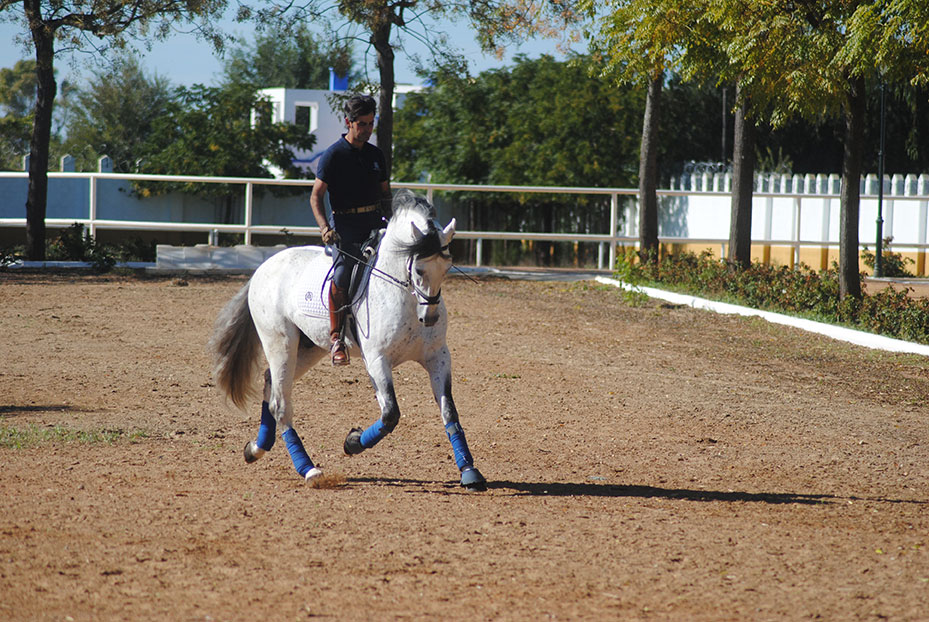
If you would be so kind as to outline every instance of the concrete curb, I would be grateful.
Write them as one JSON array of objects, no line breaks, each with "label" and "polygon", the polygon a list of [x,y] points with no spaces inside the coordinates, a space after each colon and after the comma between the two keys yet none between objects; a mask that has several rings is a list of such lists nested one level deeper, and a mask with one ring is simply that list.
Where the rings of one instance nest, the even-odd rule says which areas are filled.
[{"label": "concrete curb", "polygon": [[698,309],[703,309],[722,314],[735,314],[748,317],[759,317],[775,324],[785,325],[857,345],[887,351],[922,355],[929,357],[929,345],[918,344],[852,329],[771,312],[674,293],[647,287],[636,287],[615,279],[603,277],[595,277],[597,282],[630,291],[638,291],[650,297]]}]

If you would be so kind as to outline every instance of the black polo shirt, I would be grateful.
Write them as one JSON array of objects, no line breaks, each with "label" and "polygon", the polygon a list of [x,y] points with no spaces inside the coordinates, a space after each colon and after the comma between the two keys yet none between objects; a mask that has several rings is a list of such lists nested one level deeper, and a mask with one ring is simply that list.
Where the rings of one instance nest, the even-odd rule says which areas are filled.
[{"label": "black polo shirt", "polygon": [[378,205],[381,198],[381,185],[387,178],[385,159],[381,150],[376,146],[367,142],[359,149],[351,145],[343,136],[326,150],[319,160],[316,176],[327,184],[330,204],[334,213],[338,214],[342,210],[370,205]]}]

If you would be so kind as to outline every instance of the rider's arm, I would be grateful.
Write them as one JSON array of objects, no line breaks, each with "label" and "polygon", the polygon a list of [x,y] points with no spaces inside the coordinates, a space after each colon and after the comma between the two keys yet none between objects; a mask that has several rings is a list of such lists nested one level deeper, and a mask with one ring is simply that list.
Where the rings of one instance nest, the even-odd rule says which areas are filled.
[{"label": "rider's arm", "polygon": [[380,194],[380,207],[381,213],[385,218],[389,220],[392,214],[392,193],[390,187],[389,180],[381,181]]},{"label": "rider's arm", "polygon": [[330,227],[326,217],[324,206],[324,197],[328,187],[327,183],[316,177],[312,190],[310,200],[310,205],[314,216],[322,234],[324,234]]}]

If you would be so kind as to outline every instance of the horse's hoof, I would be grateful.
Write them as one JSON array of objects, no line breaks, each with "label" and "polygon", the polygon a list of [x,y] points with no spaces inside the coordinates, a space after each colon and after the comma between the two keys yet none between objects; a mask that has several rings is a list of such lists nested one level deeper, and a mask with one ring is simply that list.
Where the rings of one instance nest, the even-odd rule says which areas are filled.
[{"label": "horse's hoof", "polygon": [[471,467],[465,467],[461,472],[461,486],[473,491],[486,491],[487,488],[485,479],[480,472],[473,466]]},{"label": "horse's hoof", "polygon": [[314,480],[321,477],[323,474],[323,470],[318,467],[313,467],[306,473],[305,478],[305,482],[310,483]]},{"label": "horse's hoof", "polygon": [[258,448],[252,440],[246,443],[244,450],[244,458],[246,463],[253,463],[266,453],[265,450]]},{"label": "horse's hoof", "polygon": [[361,443],[361,437],[363,430],[360,428],[352,428],[348,434],[344,442],[343,447],[345,454],[350,455],[356,455],[362,453],[365,449]]}]

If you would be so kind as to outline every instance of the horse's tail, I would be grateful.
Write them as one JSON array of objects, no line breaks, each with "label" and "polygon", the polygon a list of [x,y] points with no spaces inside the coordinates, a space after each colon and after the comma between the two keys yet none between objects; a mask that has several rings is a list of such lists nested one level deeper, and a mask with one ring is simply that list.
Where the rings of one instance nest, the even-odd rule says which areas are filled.
[{"label": "horse's tail", "polygon": [[261,345],[251,314],[248,301],[249,280],[223,308],[218,315],[209,345],[214,361],[213,375],[216,383],[229,399],[240,409],[244,409],[247,399],[256,392],[254,377]]}]

